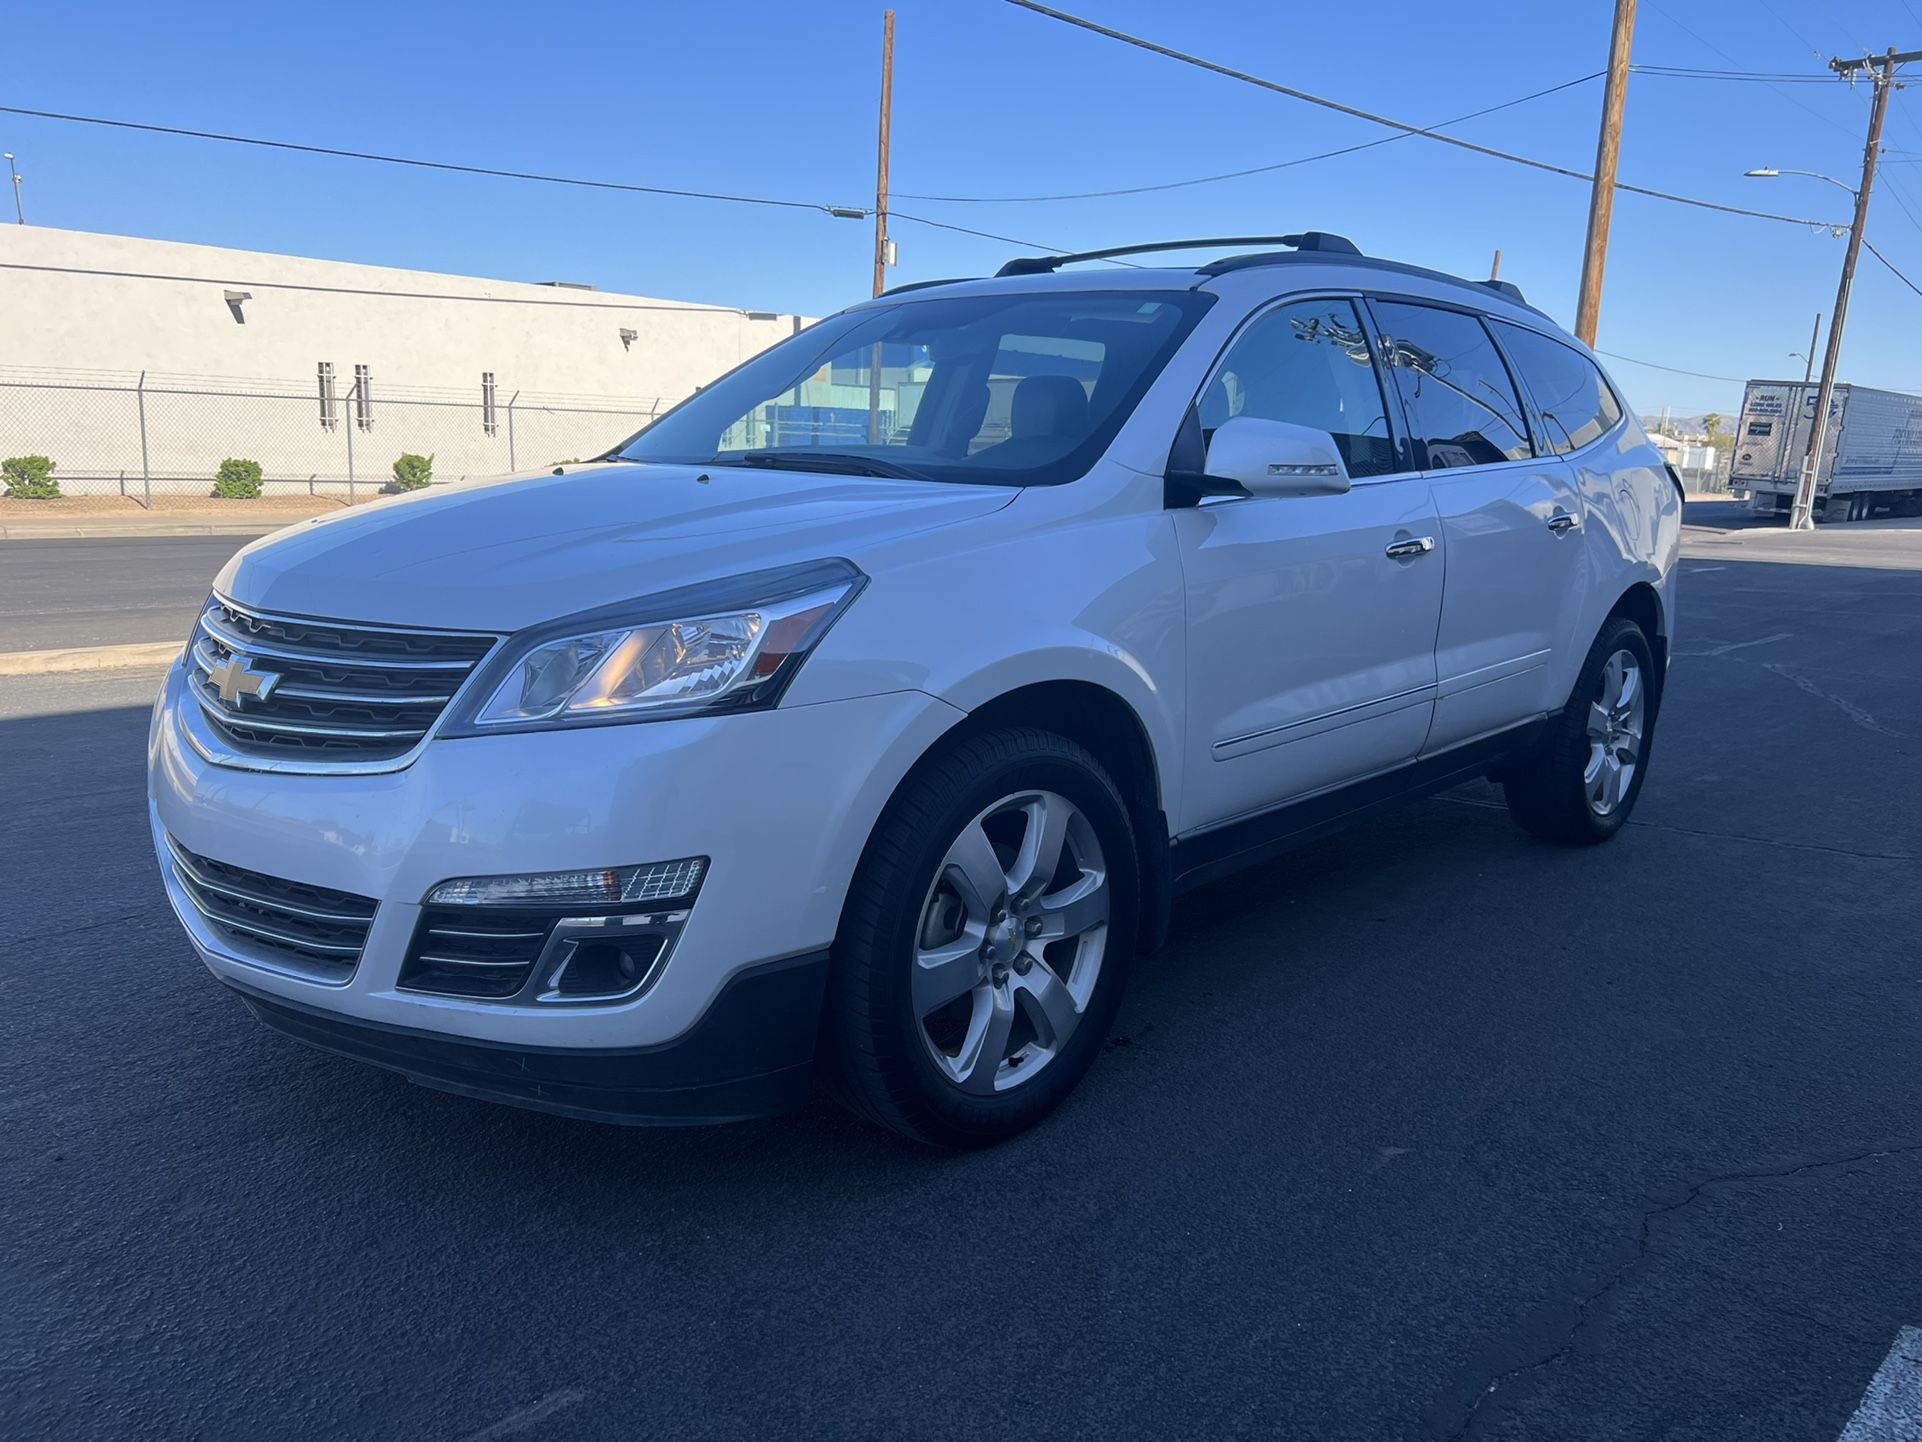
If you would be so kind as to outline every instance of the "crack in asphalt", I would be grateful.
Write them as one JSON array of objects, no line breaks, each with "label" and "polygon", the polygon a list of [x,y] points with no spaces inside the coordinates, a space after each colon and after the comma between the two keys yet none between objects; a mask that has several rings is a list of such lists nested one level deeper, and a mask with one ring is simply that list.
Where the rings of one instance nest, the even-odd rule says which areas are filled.
[{"label": "crack in asphalt", "polygon": [[1838,707],[1856,726],[1869,731],[1900,739],[1906,739],[1906,733],[1895,730],[1882,723],[1870,713],[1847,699],[1824,690],[1808,678],[1778,663],[1764,662],[1762,668],[1789,681],[1807,694]]},{"label": "crack in asphalt", "polygon": [[1486,1400],[1514,1380],[1552,1366],[1570,1355],[1594,1308],[1647,1260],[1655,1222],[1685,1210],[1712,1187],[1733,1183],[1776,1181],[1814,1172],[1887,1157],[1922,1152],[1922,1142],[1902,1142],[1862,1150],[1850,1154],[1757,1171],[1739,1171],[1715,1174],[1687,1185],[1681,1199],[1646,1209],[1642,1214],[1631,1254],[1598,1285],[1574,1301],[1574,1319],[1559,1343],[1546,1354],[1495,1373],[1480,1387],[1456,1428],[1448,1434],[1448,1442],[1459,1442],[1474,1430]]}]

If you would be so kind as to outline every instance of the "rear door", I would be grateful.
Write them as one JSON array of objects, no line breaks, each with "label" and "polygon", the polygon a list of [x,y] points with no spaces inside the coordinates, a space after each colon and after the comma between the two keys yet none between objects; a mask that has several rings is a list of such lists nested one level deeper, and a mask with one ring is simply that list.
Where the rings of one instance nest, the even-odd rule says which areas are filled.
[{"label": "rear door", "polygon": [[1584,521],[1582,501],[1567,464],[1546,445],[1536,454],[1518,387],[1481,316],[1430,302],[1372,300],[1395,385],[1439,515],[1446,565],[1445,588],[1436,642],[1436,713],[1423,751],[1439,751],[1515,724],[1562,703],[1550,695],[1552,658],[1572,644],[1586,577],[1580,531]]}]

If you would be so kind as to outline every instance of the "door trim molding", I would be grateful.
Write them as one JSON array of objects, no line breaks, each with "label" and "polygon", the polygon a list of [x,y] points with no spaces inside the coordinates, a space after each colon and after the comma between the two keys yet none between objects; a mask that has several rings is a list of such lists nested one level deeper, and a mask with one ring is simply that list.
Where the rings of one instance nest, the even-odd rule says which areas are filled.
[{"label": "door trim molding", "polygon": [[1210,752],[1215,761],[1226,761],[1301,739],[1323,734],[1341,726],[1406,709],[1434,699],[1438,690],[1434,682],[1312,716],[1214,742]]},{"label": "door trim molding", "polygon": [[1553,651],[1549,648],[1541,648],[1536,651],[1490,664],[1471,671],[1461,672],[1442,679],[1438,684],[1438,696],[1446,698],[1495,682],[1526,674],[1547,666]]}]

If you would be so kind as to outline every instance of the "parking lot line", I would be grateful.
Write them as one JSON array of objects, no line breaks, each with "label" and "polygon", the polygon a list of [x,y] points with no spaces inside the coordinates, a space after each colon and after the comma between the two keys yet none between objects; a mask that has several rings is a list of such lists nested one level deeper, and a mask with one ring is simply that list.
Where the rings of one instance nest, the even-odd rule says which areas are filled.
[{"label": "parking lot line", "polygon": [[497,1442],[502,1439],[523,1434],[545,1419],[584,1400],[586,1394],[578,1388],[564,1388],[551,1393],[526,1407],[519,1409],[480,1431],[470,1435],[464,1442]]},{"label": "parking lot line", "polygon": [[1870,1382],[1862,1401],[1839,1436],[1838,1442],[1912,1442],[1922,1435],[1922,1328],[1911,1326],[1902,1328],[1880,1368]]}]

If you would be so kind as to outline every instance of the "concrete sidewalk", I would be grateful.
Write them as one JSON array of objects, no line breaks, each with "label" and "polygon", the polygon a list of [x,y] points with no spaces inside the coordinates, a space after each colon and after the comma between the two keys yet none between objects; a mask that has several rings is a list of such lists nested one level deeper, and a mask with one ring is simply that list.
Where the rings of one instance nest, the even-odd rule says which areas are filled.
[{"label": "concrete sidewalk", "polygon": [[69,648],[0,653],[0,676],[33,676],[119,670],[165,669],[182,653],[183,642],[135,643],[83,648]]},{"label": "concrete sidewalk", "polygon": [[79,497],[36,501],[0,500],[0,540],[89,539],[182,536],[259,536],[312,517],[333,514],[348,508],[341,499],[322,497],[223,501],[198,497],[156,497],[155,509],[149,511],[130,499]]}]

